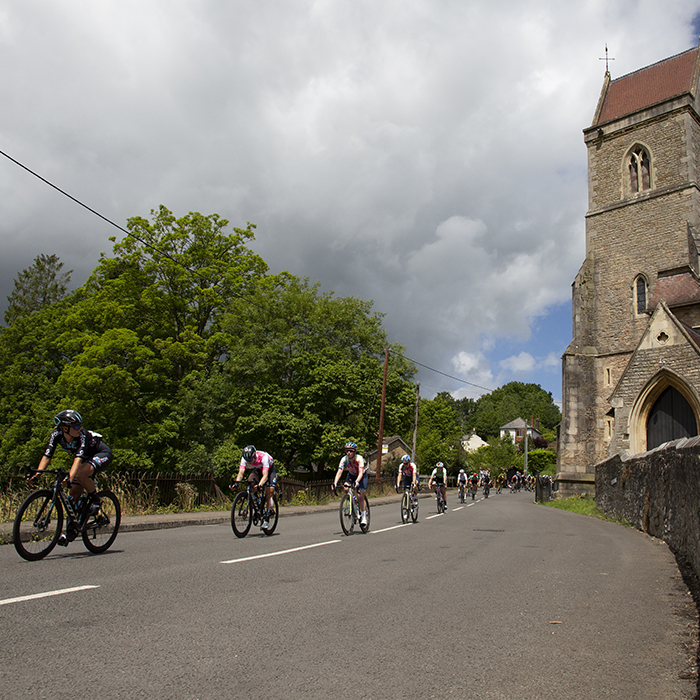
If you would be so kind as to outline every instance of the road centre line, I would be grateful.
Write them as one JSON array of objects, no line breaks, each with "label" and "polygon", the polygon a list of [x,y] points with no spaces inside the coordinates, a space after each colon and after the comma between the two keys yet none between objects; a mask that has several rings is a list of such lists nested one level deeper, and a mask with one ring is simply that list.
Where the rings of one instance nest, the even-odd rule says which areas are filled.
[{"label": "road centre line", "polygon": [[464,508],[464,506],[460,506],[456,508],[451,509],[454,511],[452,512],[456,512]]},{"label": "road centre line", "polygon": [[4,605],[48,597],[90,589],[101,587],[98,585],[85,585],[57,590],[40,593],[0,600],[0,605]]},{"label": "road centre line", "polygon": [[370,531],[370,534],[377,534],[404,527],[408,526],[409,523],[403,523],[401,524],[374,531]]},{"label": "road centre line", "polygon": [[426,517],[425,520],[433,519],[434,518],[439,517],[444,514],[443,513],[437,514],[436,514]]},{"label": "road centre line", "polygon": [[254,560],[266,558],[295,552],[335,543],[341,542],[341,540],[339,539],[312,544],[275,552],[268,553],[235,559],[222,561],[219,563],[226,564],[239,563]]}]

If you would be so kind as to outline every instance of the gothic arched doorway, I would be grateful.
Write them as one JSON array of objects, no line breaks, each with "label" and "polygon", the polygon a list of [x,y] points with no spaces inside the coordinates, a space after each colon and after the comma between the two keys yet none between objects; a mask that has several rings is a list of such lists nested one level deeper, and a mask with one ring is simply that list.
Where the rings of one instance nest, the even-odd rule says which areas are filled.
[{"label": "gothic arched doorway", "polygon": [[674,386],[668,386],[660,395],[650,410],[647,422],[647,450],[650,450],[666,442],[684,437],[692,437],[698,434],[696,419],[692,407],[682,394]]}]

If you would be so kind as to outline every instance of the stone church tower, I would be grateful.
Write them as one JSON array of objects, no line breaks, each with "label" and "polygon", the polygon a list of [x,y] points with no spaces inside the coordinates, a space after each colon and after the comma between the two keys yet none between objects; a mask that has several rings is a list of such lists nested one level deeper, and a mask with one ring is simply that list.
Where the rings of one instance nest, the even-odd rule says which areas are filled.
[{"label": "stone church tower", "polygon": [[636,455],[670,440],[696,435],[700,421],[700,95],[700,52],[695,48],[615,80],[606,72],[592,126],[583,131],[588,153],[589,208],[586,217],[586,258],[573,284],[573,339],[563,356],[563,406],[558,445],[557,483],[563,496],[593,489],[595,464],[622,450]]}]

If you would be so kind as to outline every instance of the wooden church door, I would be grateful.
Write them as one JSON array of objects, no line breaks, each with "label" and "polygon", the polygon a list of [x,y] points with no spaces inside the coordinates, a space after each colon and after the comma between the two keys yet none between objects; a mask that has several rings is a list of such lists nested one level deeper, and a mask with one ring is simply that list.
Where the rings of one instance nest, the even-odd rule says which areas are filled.
[{"label": "wooden church door", "polygon": [[647,451],[666,442],[684,437],[692,437],[698,435],[696,419],[689,403],[677,389],[669,386],[659,397],[652,408],[647,424]]}]

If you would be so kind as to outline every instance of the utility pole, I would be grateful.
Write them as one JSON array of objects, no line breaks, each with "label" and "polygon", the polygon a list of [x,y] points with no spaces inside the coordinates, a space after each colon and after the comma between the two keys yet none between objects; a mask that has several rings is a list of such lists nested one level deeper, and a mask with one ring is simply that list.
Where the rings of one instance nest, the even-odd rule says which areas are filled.
[{"label": "utility pole", "polygon": [[385,410],[386,390],[388,363],[388,347],[385,347],[385,353],[383,379],[381,404],[378,440],[377,462],[376,467],[375,480],[379,479],[381,475],[381,466],[383,443],[384,415]]},{"label": "utility pole", "polygon": [[415,414],[414,425],[413,438],[411,460],[415,462],[416,447],[417,435],[417,430],[419,409],[420,389],[420,382],[416,382],[416,393]]}]

